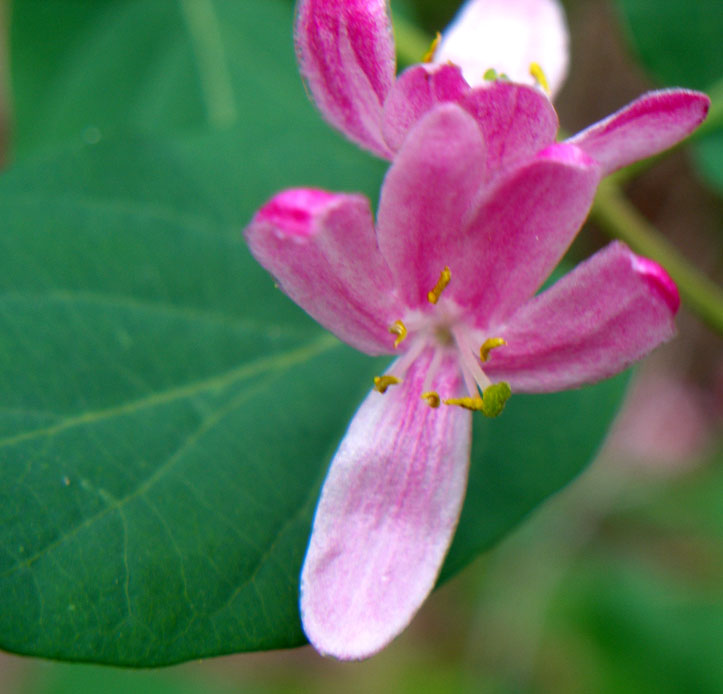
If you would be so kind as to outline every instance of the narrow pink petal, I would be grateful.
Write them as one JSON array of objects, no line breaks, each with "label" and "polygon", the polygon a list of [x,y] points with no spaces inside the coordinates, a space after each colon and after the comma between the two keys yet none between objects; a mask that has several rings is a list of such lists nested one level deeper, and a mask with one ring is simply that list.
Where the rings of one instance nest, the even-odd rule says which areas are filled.
[{"label": "narrow pink petal", "polygon": [[391,157],[381,133],[382,105],[395,79],[395,55],[393,38],[386,0],[299,0],[295,32],[296,51],[301,72],[317,105],[326,119],[352,140],[382,157]]},{"label": "narrow pink petal", "polygon": [[489,193],[464,231],[459,234],[459,244],[455,256],[446,260],[453,276],[446,294],[474,313],[480,328],[504,320],[535,292],[559,261],[583,223],[592,203],[599,178],[599,167],[581,151],[571,145],[557,144],[546,149],[527,165],[521,167]]},{"label": "narrow pink petal", "polygon": [[647,93],[617,112],[574,136],[568,142],[577,145],[600,163],[605,175],[634,162],[654,155],[674,145],[691,133],[706,117],[710,103],[709,97],[703,93],[682,89],[671,89]]},{"label": "narrow pink petal", "polygon": [[380,248],[394,274],[399,292],[411,308],[427,304],[426,295],[435,285],[449,257],[448,246],[456,246],[464,216],[479,190],[484,172],[484,145],[479,128],[471,116],[455,104],[442,104],[425,115],[410,132],[384,181],[379,205],[377,230]]},{"label": "narrow pink petal", "polygon": [[490,179],[504,175],[513,167],[534,156],[537,152],[554,143],[559,125],[557,114],[548,99],[538,89],[502,81],[496,81],[470,91],[462,100],[461,105],[475,117],[482,132],[487,148],[487,169]]},{"label": "narrow pink petal", "polygon": [[563,7],[555,0],[468,0],[447,29],[435,55],[435,62],[444,63],[448,61],[460,66],[468,83],[475,86],[482,83],[484,73],[490,68],[507,75],[514,82],[536,85],[529,71],[530,63],[536,62],[543,68],[553,96],[557,93],[566,76],[569,58],[569,38]]},{"label": "narrow pink petal", "polygon": [[510,382],[513,391],[546,392],[571,388],[612,376],[647,354],[675,334],[674,317],[679,305],[678,289],[664,270],[652,261],[635,255],[622,243],[615,241],[580,265],[550,288],[530,301],[511,317],[507,325],[496,330],[508,343],[492,352],[484,371],[493,379]]},{"label": "narrow pink petal", "polygon": [[393,352],[393,344],[387,327],[400,316],[394,310],[393,283],[387,266],[376,244],[371,212],[367,200],[361,195],[334,194],[314,189],[293,189],[278,194],[257,212],[244,233],[251,251],[259,263],[273,275],[283,291],[320,323],[347,343],[371,355]]},{"label": "narrow pink petal", "polygon": [[[470,451],[471,413],[456,407],[431,408],[421,398],[423,383],[431,358],[430,349],[413,364],[403,384],[389,389],[384,395],[372,391],[358,410],[333,460],[321,493],[301,578],[301,612],[304,629],[312,645],[322,653],[342,659],[362,659],[383,648],[406,627],[433,588],[457,524],[465,492]],[[461,385],[455,358],[446,357],[431,384],[442,395],[459,392]]]},{"label": "narrow pink petal", "polygon": [[390,148],[395,151],[399,149],[407,133],[420,118],[439,103],[460,101],[470,90],[458,67],[449,65],[431,65],[427,64],[410,67],[399,75],[384,104],[383,123],[383,131],[385,139]]}]

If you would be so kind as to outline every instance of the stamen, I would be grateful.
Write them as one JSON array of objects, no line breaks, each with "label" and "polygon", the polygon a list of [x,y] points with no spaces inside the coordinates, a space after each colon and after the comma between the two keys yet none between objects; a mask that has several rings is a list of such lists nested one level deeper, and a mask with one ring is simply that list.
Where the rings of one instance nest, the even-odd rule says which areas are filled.
[{"label": "stamen", "polygon": [[432,391],[432,383],[437,373],[443,357],[442,349],[435,349],[422,385],[422,393]]},{"label": "stamen", "polygon": [[536,80],[539,85],[545,92],[549,97],[551,94],[551,92],[548,81],[545,74],[540,65],[536,62],[532,62],[529,67],[529,74]]},{"label": "stamen", "polygon": [[389,386],[394,385],[401,383],[401,380],[394,376],[388,375],[383,375],[382,377],[378,376],[374,378],[374,386],[375,390],[382,394],[385,393]]},{"label": "stamen", "polygon": [[434,391],[430,391],[422,394],[421,398],[427,401],[428,405],[432,408],[439,408],[441,401],[440,397],[438,393]]},{"label": "stamen", "polygon": [[407,336],[408,332],[406,327],[401,320],[396,320],[389,328],[389,332],[392,334],[397,335],[397,338],[394,343],[394,346],[396,349]]},{"label": "stamen", "polygon": [[442,402],[446,405],[450,405],[459,406],[472,411],[481,411],[486,417],[491,418],[499,416],[502,412],[507,401],[511,395],[511,389],[508,383],[503,382],[492,385],[485,389],[482,397],[468,397],[447,399]]},{"label": "stamen", "polygon": [[[388,371],[388,375],[392,375],[401,381],[404,377],[408,369],[416,360],[426,347],[427,343],[424,339],[414,339],[407,350],[398,359],[394,361]],[[423,388],[425,391],[427,388]]]},{"label": "stamen", "polygon": [[422,60],[423,63],[432,63],[433,59],[442,37],[440,32],[436,32],[435,36],[431,43],[430,47],[427,52],[423,55]]},{"label": "stamen", "polygon": [[503,338],[496,337],[498,338],[490,338],[485,341],[482,345],[480,349],[480,357],[482,362],[486,362],[488,359],[491,351],[496,348],[507,344]]},{"label": "stamen", "polygon": [[460,406],[462,408],[474,411],[482,411],[484,400],[478,396],[476,397],[467,397],[447,399],[443,400],[443,404],[448,405]]},{"label": "stamen", "polygon": [[451,278],[451,273],[449,268],[447,265],[442,271],[438,280],[434,288],[427,294],[428,301],[433,304],[437,303],[442,293],[449,283]]},{"label": "stamen", "polygon": [[465,331],[458,326],[452,332],[457,345],[462,368],[463,376],[470,396],[475,397],[479,389],[483,390],[493,384],[481,368],[478,360],[475,354],[475,350],[471,345]]},{"label": "stamen", "polygon": [[497,71],[493,68],[489,68],[484,72],[483,77],[483,79],[487,81],[493,81],[497,79],[498,75]]}]

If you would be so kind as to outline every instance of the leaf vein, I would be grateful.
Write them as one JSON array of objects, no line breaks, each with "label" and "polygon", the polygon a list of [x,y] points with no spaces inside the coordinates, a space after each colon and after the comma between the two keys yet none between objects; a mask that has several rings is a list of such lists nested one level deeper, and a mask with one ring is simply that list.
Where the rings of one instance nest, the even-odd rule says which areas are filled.
[{"label": "leaf vein", "polygon": [[207,392],[219,391],[234,384],[274,370],[283,370],[324,352],[338,345],[338,341],[330,335],[324,335],[302,347],[255,360],[221,374],[206,379],[156,393],[109,408],[89,411],[69,417],[54,425],[22,432],[18,434],[0,439],[0,449],[35,439],[54,436],[69,429],[135,413],[142,410],[159,406]]},{"label": "leaf vein", "polygon": [[[232,384],[264,373],[277,372],[288,369],[305,360],[319,355],[339,345],[337,340],[329,335],[325,335],[301,348],[255,361],[214,378],[169,391],[163,394],[97,413],[89,413],[95,416],[83,416],[72,418],[65,426],[61,425],[30,433],[49,436],[67,428],[138,410],[142,407],[149,407],[203,391],[228,387]],[[203,420],[196,430],[187,436],[184,442],[169,459],[146,480],[126,496],[113,502],[25,560],[9,568],[1,574],[1,579],[21,569],[30,567],[34,562],[96,521],[114,511],[119,511],[132,500],[141,496],[177,462],[189,447],[226,415],[253,395],[253,390],[243,391],[226,406],[217,409]],[[0,446],[9,445],[7,439],[0,442]]]}]

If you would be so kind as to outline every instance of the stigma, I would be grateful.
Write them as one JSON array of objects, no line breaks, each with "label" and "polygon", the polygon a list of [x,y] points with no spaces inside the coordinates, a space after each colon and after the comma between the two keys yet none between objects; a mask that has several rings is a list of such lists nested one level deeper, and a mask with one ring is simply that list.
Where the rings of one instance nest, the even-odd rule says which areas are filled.
[{"label": "stigma", "polygon": [[467,397],[447,399],[442,402],[446,405],[455,405],[469,410],[482,412],[487,418],[495,418],[501,414],[507,401],[511,395],[511,389],[509,384],[505,382],[500,382],[489,386],[483,391],[482,397],[478,396],[480,395]]}]

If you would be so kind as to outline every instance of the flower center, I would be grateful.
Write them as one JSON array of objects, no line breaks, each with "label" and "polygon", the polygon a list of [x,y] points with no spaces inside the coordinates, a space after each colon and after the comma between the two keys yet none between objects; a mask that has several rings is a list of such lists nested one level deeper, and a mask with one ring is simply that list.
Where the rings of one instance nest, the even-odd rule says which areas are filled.
[{"label": "flower center", "polygon": [[450,347],[454,345],[454,339],[451,328],[446,325],[439,325],[434,330],[434,337],[439,346],[446,347]]},{"label": "flower center", "polygon": [[[438,408],[441,404],[458,406],[475,411],[480,411],[488,417],[495,417],[499,415],[511,393],[508,383],[493,384],[480,366],[489,359],[491,351],[506,344],[502,337],[490,337],[483,340],[479,349],[479,331],[468,325],[464,318],[464,312],[454,302],[447,300],[439,303],[441,296],[452,280],[450,268],[446,266],[441,272],[436,285],[428,292],[427,299],[436,308],[431,312],[414,311],[406,317],[406,322],[397,319],[390,327],[389,332],[396,337],[393,347],[398,348],[405,340],[410,339],[405,353],[393,365],[390,372],[374,379],[375,389],[382,394],[391,386],[401,383],[408,368],[426,348],[433,347],[434,354],[423,383],[421,397],[433,408]],[[443,399],[430,387],[445,355],[451,351],[455,353],[468,395],[464,397],[451,397]]]}]

